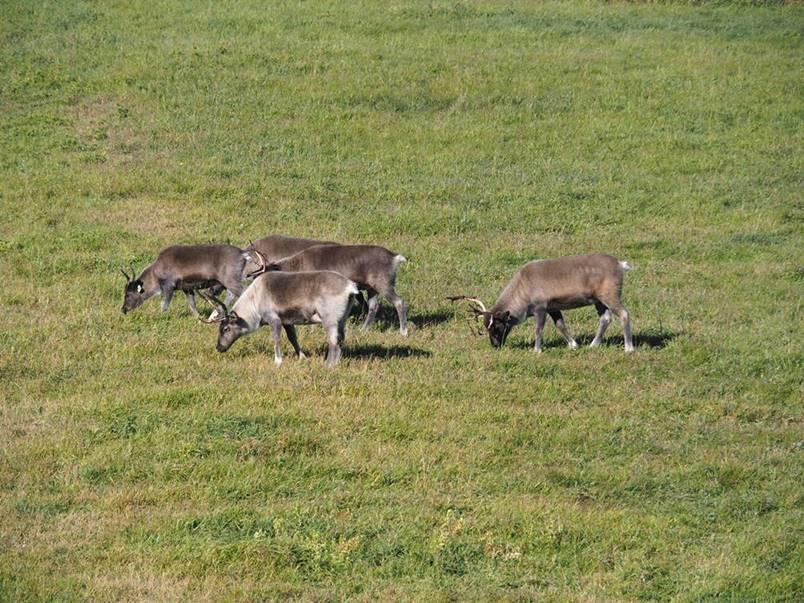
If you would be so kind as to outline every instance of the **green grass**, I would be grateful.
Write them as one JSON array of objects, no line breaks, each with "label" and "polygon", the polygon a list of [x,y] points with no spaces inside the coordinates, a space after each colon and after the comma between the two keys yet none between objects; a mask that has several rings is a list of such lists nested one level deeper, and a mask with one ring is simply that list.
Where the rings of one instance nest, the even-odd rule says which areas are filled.
[{"label": "green grass", "polygon": [[[296,597],[308,600],[801,600],[804,596],[802,492],[802,172],[803,10],[799,5],[474,2],[339,3],[7,2],[0,14],[0,600],[252,600]],[[239,245],[270,232],[384,245],[408,257],[397,288],[410,304],[411,336],[400,337],[391,308],[371,333],[349,327],[343,363],[334,372],[323,368],[324,335],[319,328],[300,328],[300,341],[312,358],[273,366],[269,333],[254,334],[223,355],[214,351],[215,329],[192,320],[180,295],[164,316],[155,301],[123,317],[121,266],[143,267],[168,244],[227,240]],[[634,320],[637,352],[626,356],[616,322],[602,348],[568,351],[550,326],[543,355],[532,354],[532,323],[517,328],[501,352],[474,336],[444,295],[470,293],[491,302],[517,268],[530,259],[596,251],[609,252],[634,264],[623,298]],[[582,343],[591,341],[597,318],[590,308],[567,313],[568,324]]]}]

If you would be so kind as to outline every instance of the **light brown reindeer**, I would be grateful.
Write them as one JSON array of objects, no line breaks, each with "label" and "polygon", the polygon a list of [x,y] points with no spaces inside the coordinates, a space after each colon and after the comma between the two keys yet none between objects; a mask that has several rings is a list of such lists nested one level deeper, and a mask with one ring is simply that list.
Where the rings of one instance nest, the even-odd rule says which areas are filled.
[{"label": "light brown reindeer", "polygon": [[465,300],[470,302],[475,316],[482,319],[492,345],[498,349],[504,344],[511,329],[531,316],[535,317],[535,336],[534,351],[542,352],[542,335],[547,315],[551,317],[571,348],[578,347],[564,321],[562,311],[594,304],[599,316],[599,326],[590,347],[600,346],[604,334],[611,321],[612,314],[618,317],[623,325],[626,353],[634,350],[629,313],[620,301],[624,274],[632,266],[609,255],[601,254],[592,254],[563,257],[529,262],[518,271],[504,289],[495,304],[489,310],[477,297],[457,296],[447,297],[452,301]]},{"label": "light brown reindeer", "polygon": [[239,338],[255,331],[262,325],[270,325],[274,342],[274,361],[278,367],[282,362],[280,343],[281,331],[283,327],[294,350],[300,358],[305,358],[297,339],[295,325],[321,323],[326,332],[328,347],[326,362],[327,367],[335,367],[341,356],[340,344],[344,341],[344,325],[350,311],[353,296],[359,293],[355,283],[336,272],[327,271],[293,273],[271,272],[258,276],[238,299],[230,312],[219,300],[205,294],[205,298],[218,308],[218,318],[200,319],[205,322],[220,322],[216,350],[224,353]]}]

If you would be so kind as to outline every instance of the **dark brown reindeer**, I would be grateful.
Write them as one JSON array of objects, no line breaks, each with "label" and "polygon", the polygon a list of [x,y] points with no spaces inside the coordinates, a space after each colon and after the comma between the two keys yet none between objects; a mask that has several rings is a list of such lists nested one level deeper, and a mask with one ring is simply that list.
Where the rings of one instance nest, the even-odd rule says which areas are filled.
[{"label": "dark brown reindeer", "polygon": [[364,331],[374,322],[379,305],[379,297],[382,296],[394,305],[398,315],[401,335],[407,335],[407,305],[395,290],[397,270],[401,264],[407,261],[405,257],[380,246],[368,245],[344,245],[330,246],[321,245],[311,247],[278,261],[269,264],[266,270],[273,271],[278,270],[292,272],[327,270],[334,271],[355,282],[360,290],[365,290],[368,294],[368,312],[362,327]]},{"label": "dark brown reindeer", "polygon": [[[338,245],[334,242],[280,235],[269,235],[255,241],[250,241],[245,251],[252,252],[245,268],[245,274],[247,278],[251,279],[265,271],[266,263],[274,262],[312,246],[319,245]],[[216,297],[224,290],[224,286],[218,285],[209,289],[208,293]],[[217,317],[217,309],[212,315]]]},{"label": "dark brown reindeer", "polygon": [[278,367],[282,362],[280,340],[283,327],[293,348],[300,359],[305,357],[298,343],[295,325],[321,323],[326,332],[328,347],[326,362],[327,367],[335,367],[341,356],[340,344],[344,341],[344,325],[352,303],[352,297],[358,293],[357,285],[340,274],[330,271],[293,273],[269,272],[257,277],[235,303],[231,311],[220,301],[206,294],[201,295],[217,307],[218,318],[201,319],[204,323],[220,322],[216,348],[218,352],[226,352],[239,337],[256,331],[261,325],[270,325],[274,342],[274,362]]},{"label": "dark brown reindeer", "polygon": [[[270,235],[249,243],[245,250],[253,250],[259,252],[267,263],[272,263],[295,254],[308,248],[319,245],[337,245],[340,243],[280,235]],[[262,268],[258,263],[253,266],[250,265],[251,271],[258,271]]]},{"label": "dark brown reindeer", "polygon": [[[338,245],[334,242],[281,235],[269,235],[255,241],[250,241],[245,251],[252,252],[245,268],[245,274],[248,279],[252,279],[265,271],[266,265],[292,255],[309,247],[317,245]],[[220,285],[208,289],[208,294],[216,297],[225,289]],[[359,301],[362,305],[366,304],[360,295]],[[217,310],[214,310],[212,317],[217,317]]]},{"label": "dark brown reindeer", "polygon": [[166,311],[170,304],[175,290],[180,290],[185,293],[189,309],[195,316],[199,316],[196,306],[194,293],[199,290],[214,287],[221,287],[227,290],[227,303],[241,294],[244,288],[243,282],[247,263],[259,264],[262,260],[257,253],[229,245],[176,245],[164,249],[153,263],[135,278],[133,269],[131,276],[121,270],[127,281],[124,292],[123,314],[133,310],[154,295],[161,293],[162,297],[161,310]]},{"label": "dark brown reindeer", "polygon": [[629,314],[621,302],[621,293],[625,271],[631,268],[629,264],[606,254],[592,254],[533,261],[528,263],[519,270],[503,290],[495,304],[489,310],[477,297],[453,296],[446,298],[452,301],[465,300],[472,304],[472,310],[476,318],[481,317],[493,347],[499,348],[504,344],[511,329],[531,316],[535,316],[535,336],[534,351],[542,352],[542,336],[547,314],[551,317],[571,348],[578,348],[564,321],[562,311],[594,304],[599,316],[599,326],[590,347],[600,346],[604,334],[611,321],[611,314],[617,315],[623,325],[626,353],[634,350]]}]

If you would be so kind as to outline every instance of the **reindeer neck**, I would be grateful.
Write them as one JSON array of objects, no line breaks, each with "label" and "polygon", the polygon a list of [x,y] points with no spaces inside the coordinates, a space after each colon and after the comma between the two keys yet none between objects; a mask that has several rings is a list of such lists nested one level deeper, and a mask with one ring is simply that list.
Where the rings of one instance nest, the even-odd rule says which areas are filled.
[{"label": "reindeer neck", "polygon": [[514,277],[505,288],[494,305],[490,308],[490,312],[497,313],[508,311],[512,317],[521,322],[526,319],[528,308],[528,301],[522,290],[521,284],[518,278]]},{"label": "reindeer neck", "polygon": [[138,278],[138,280],[142,281],[145,292],[148,296],[156,294],[160,289],[160,284],[151,266],[149,266],[142,272]]},{"label": "reindeer neck", "polygon": [[256,330],[261,325],[261,315],[258,309],[258,305],[256,302],[255,295],[258,289],[252,285],[241,295],[232,308],[235,313],[248,324],[250,332]]}]

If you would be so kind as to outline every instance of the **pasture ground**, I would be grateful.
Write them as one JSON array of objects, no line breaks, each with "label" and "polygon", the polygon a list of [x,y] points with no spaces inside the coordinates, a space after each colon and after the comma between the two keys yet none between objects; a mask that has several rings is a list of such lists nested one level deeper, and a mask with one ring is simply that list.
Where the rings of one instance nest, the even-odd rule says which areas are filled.
[{"label": "pasture ground", "polygon": [[[0,12],[0,600],[233,600],[293,597],[321,600],[802,600],[802,590],[802,68],[802,6],[489,2],[26,2],[8,0]],[[323,368],[323,333],[319,328],[300,328],[301,343],[313,357],[273,368],[269,333],[253,334],[223,356],[214,351],[215,331],[191,319],[179,294],[163,316],[155,300],[129,316],[122,316],[122,266],[142,268],[168,243],[228,240],[237,244],[274,232],[384,245],[409,257],[398,279],[414,324],[409,338],[399,336],[391,308],[369,334],[351,327],[339,370]],[[634,319],[637,352],[626,356],[617,322],[602,349],[569,351],[549,326],[545,354],[532,354],[532,322],[515,329],[506,348],[496,352],[467,329],[463,311],[443,300],[446,294],[473,294],[491,302],[520,264],[534,258],[604,250],[632,263],[623,298]],[[597,318],[589,307],[568,313],[569,325],[580,341],[590,342]]]}]

